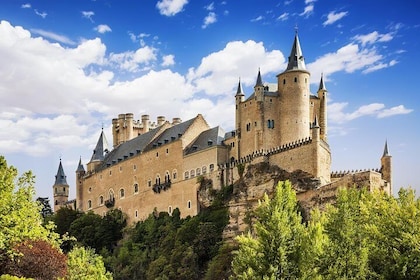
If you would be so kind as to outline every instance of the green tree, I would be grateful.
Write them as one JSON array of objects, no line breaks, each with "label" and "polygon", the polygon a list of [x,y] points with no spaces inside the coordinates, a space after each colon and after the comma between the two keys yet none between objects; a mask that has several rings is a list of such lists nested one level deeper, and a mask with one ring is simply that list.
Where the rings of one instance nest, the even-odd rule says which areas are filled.
[{"label": "green tree", "polygon": [[76,247],[71,251],[69,252],[67,264],[68,268],[68,275],[66,279],[71,280],[104,280],[113,279],[112,274],[106,271],[103,261],[101,256],[95,254],[94,249],[86,249],[83,247]]},{"label": "green tree", "polygon": [[378,192],[365,197],[361,203],[361,209],[363,214],[366,234],[369,241],[369,263],[374,273],[384,279],[393,279],[397,280],[401,279],[419,279],[420,271],[420,200],[416,198],[413,189],[401,189],[398,194],[397,198]]},{"label": "green tree", "polygon": [[364,230],[364,226],[360,203],[363,198],[368,194],[366,190],[352,189],[340,189],[337,198],[336,206],[330,206],[326,212],[325,232],[328,239],[320,265],[320,271],[325,279],[366,279],[372,275],[368,264],[369,256],[368,241]]},{"label": "green tree", "polygon": [[33,199],[34,193],[34,175],[29,171],[18,177],[18,171],[12,166],[8,166],[4,157],[0,155],[0,274],[4,266],[1,264],[18,255],[18,252],[14,249],[17,245],[28,240],[43,240],[47,241],[55,247],[59,247],[59,242],[58,235],[53,232],[53,224],[42,225],[43,220],[40,212],[42,207]]},{"label": "green tree", "polygon": [[42,206],[41,210],[41,214],[44,219],[47,217],[51,216],[53,213],[48,197],[39,197],[35,200]]},{"label": "green tree", "polygon": [[[232,263],[233,279],[316,279],[316,270],[313,269],[313,261],[317,253],[312,251],[320,247],[319,243],[322,241],[317,239],[317,235],[310,236],[309,233],[317,233],[318,231],[314,229],[307,230],[306,226],[302,222],[302,217],[298,211],[296,195],[289,181],[285,182],[279,182],[271,200],[266,194],[256,209],[254,215],[256,219],[255,228],[255,238],[250,233],[237,237],[239,248],[235,255]],[[308,226],[314,226],[312,223]]]}]

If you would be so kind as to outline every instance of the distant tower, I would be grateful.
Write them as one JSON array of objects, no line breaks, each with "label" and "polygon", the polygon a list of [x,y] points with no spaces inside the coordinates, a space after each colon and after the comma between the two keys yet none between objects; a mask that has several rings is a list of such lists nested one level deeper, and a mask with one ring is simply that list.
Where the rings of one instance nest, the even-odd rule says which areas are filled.
[{"label": "distant tower", "polygon": [[238,158],[240,154],[240,150],[241,126],[241,118],[242,120],[241,113],[240,104],[245,101],[245,96],[242,87],[240,79],[239,79],[237,91],[235,97],[235,105],[236,103],[235,112],[235,127],[237,143],[237,154],[234,156]]},{"label": "distant tower", "polygon": [[319,120],[320,132],[320,136],[322,140],[327,141],[327,92],[322,73],[320,82],[318,92],[317,90],[318,96],[320,100],[320,111]]},{"label": "distant tower", "polygon": [[77,185],[76,192],[76,203],[77,201],[76,209],[82,210],[83,200],[83,178],[85,174],[86,173],[80,158],[79,161],[79,163],[76,172],[76,187]]},{"label": "distant tower", "polygon": [[264,93],[264,87],[261,76],[260,69],[259,69],[256,83],[254,87],[255,96],[257,101],[263,101]]},{"label": "distant tower", "polygon": [[62,164],[60,158],[60,161],[57,173],[55,177],[55,182],[53,186],[54,198],[54,211],[56,211],[61,208],[61,207],[67,203],[69,194],[69,186],[66,180],[66,176],[63,169]]},{"label": "distant tower", "polygon": [[310,111],[309,100],[310,96],[309,85],[310,74],[306,69],[306,68],[297,32],[296,31],[294,41],[288,61],[287,69],[282,73],[277,75],[278,81],[278,90],[280,105],[279,103],[280,125],[281,133],[279,136],[281,145],[296,141],[310,136]]},{"label": "distant tower", "polygon": [[383,155],[381,159],[381,169],[382,177],[385,181],[386,179],[387,184],[388,185],[384,186],[386,191],[390,194],[392,194],[392,156],[389,154],[387,142],[386,140]]}]

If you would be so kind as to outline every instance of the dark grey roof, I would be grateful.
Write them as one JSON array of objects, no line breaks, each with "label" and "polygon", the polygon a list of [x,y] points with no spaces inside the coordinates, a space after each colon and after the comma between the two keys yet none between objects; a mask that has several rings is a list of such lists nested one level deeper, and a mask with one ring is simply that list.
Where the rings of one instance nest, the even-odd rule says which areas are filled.
[{"label": "dark grey roof", "polygon": [[233,131],[226,132],[224,136],[224,140],[226,140],[232,138],[236,135],[236,131],[235,130],[231,130]]},{"label": "dark grey roof", "polygon": [[300,45],[300,44],[297,32],[296,32],[293,45],[291,51],[290,55],[288,58],[288,65],[286,71],[295,70],[306,70],[304,59]]},{"label": "dark grey roof", "polygon": [[146,147],[159,131],[161,127],[158,127],[136,137],[128,141],[121,144],[115,148],[105,156],[101,168],[104,168],[140,153],[144,151]]},{"label": "dark grey roof", "polygon": [[263,84],[261,76],[260,69],[258,71],[257,80],[255,86],[255,87],[258,86],[263,86]]},{"label": "dark grey roof", "polygon": [[[278,96],[278,92],[264,91],[264,96],[275,97],[277,97]],[[255,98],[255,93],[253,93],[244,101],[248,101],[251,100]]]},{"label": "dark grey roof", "polygon": [[184,154],[186,155],[191,154],[195,152],[203,150],[210,147],[218,145],[222,145],[225,135],[225,131],[220,127],[218,126],[202,132],[191,144],[186,147]]},{"label": "dark grey roof", "polygon": [[383,157],[388,156],[389,156],[388,145],[387,146],[387,142],[386,140],[384,150]]},{"label": "dark grey roof", "polygon": [[93,154],[90,161],[103,161],[106,153],[109,151],[108,147],[108,143],[107,141],[104,133],[103,130],[102,130],[96,146],[93,152]]},{"label": "dark grey roof", "polygon": [[239,78],[238,86],[236,94],[236,96],[240,95],[244,95],[240,79]]},{"label": "dark grey roof", "polygon": [[163,132],[155,139],[154,138],[153,142],[149,143],[145,149],[145,150],[149,150],[154,148],[165,144],[180,138],[184,134],[191,124],[195,121],[197,117],[194,118],[168,128]]},{"label": "dark grey roof", "polygon": [[66,176],[63,169],[61,161],[61,158],[60,161],[57,173],[55,177],[55,181],[54,185],[68,185],[67,181],[66,180]]},{"label": "dark grey roof", "polygon": [[318,92],[321,91],[327,92],[327,90],[324,82],[323,75],[322,73],[321,76],[319,87]]},{"label": "dark grey roof", "polygon": [[78,166],[76,172],[85,172],[85,170],[81,161],[81,157],[79,160]]}]

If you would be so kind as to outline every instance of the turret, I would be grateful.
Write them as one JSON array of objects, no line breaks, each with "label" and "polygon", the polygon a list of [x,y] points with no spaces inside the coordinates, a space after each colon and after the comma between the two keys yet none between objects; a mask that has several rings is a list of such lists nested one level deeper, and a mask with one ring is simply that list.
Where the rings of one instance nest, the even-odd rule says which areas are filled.
[{"label": "turret", "polygon": [[109,152],[108,147],[108,145],[103,129],[102,130],[96,146],[94,150],[90,161],[87,165],[88,172],[93,172],[97,166],[101,164],[104,159],[106,154]]},{"label": "turret", "polygon": [[142,115],[141,118],[143,129],[143,133],[145,133],[149,131],[149,115]]},{"label": "turret", "polygon": [[382,178],[387,181],[386,182],[387,186],[384,186],[386,193],[387,191],[390,195],[392,192],[392,158],[388,151],[387,140],[385,143],[384,151],[381,160],[381,168]]},{"label": "turret", "polygon": [[296,33],[290,55],[288,59],[288,65],[285,71],[277,76],[278,80],[279,107],[281,134],[279,135],[280,145],[286,144],[301,139],[303,139],[310,136],[310,111],[309,100],[310,96],[309,85],[310,74],[306,69],[304,59],[300,45],[298,34]]},{"label": "turret", "polygon": [[237,90],[235,97],[235,102],[236,106],[235,113],[236,111],[235,118],[235,128],[237,132],[240,128],[241,118],[241,114],[240,105],[244,100],[245,95],[244,95],[240,79],[239,80]]},{"label": "turret", "polygon": [[76,204],[77,209],[82,210],[83,200],[83,178],[86,173],[82,163],[81,161],[81,157],[80,157],[77,169],[76,170],[76,198],[77,206]]},{"label": "turret", "polygon": [[318,93],[318,97],[320,100],[319,122],[320,128],[320,135],[322,140],[327,141],[327,90],[324,82],[323,75],[321,75],[321,78],[319,86],[317,93]]},{"label": "turret", "polygon": [[255,95],[257,101],[263,101],[264,93],[264,87],[261,76],[260,70],[259,68],[258,73],[256,83],[254,87],[254,91]]},{"label": "turret", "polygon": [[54,211],[56,211],[62,207],[64,205],[65,205],[68,200],[69,192],[69,186],[66,180],[66,176],[63,169],[62,164],[60,158],[60,161],[57,173],[55,176],[55,182],[53,186],[54,206]]}]

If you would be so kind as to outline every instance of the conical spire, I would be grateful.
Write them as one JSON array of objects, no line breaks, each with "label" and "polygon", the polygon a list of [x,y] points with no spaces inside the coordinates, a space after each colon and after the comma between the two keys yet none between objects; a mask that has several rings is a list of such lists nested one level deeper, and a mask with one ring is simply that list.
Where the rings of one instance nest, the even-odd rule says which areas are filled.
[{"label": "conical spire", "polygon": [[316,114],[314,120],[312,127],[313,128],[319,128],[318,119]]},{"label": "conical spire", "polygon": [[55,184],[53,185],[68,185],[66,180],[66,176],[63,169],[61,159],[60,160],[60,161],[57,173],[55,177]]},{"label": "conical spire", "polygon": [[92,159],[91,157],[91,162],[94,161],[103,161],[104,159],[105,153],[109,152],[108,151],[108,144],[104,133],[102,128],[102,131],[99,138],[96,146],[93,152]]},{"label": "conical spire", "polygon": [[80,157],[78,165],[76,172],[85,172],[84,166],[83,165],[81,161],[81,157]]},{"label": "conical spire", "polygon": [[304,59],[300,45],[300,44],[297,31],[296,32],[294,40],[294,41],[290,55],[288,59],[288,65],[286,71],[293,70],[306,70]]},{"label": "conical spire", "polygon": [[260,70],[259,68],[258,73],[257,80],[255,86],[255,87],[259,86],[263,86],[263,84],[261,76]]},{"label": "conical spire", "polygon": [[238,86],[236,94],[236,96],[244,95],[242,87],[240,77],[239,79]]},{"label": "conical spire", "polygon": [[386,139],[384,150],[383,157],[389,156],[388,148],[387,144],[387,140]]},{"label": "conical spire", "polygon": [[326,86],[325,85],[323,77],[323,73],[322,72],[319,86],[318,92],[322,91],[323,92],[327,92]]}]

